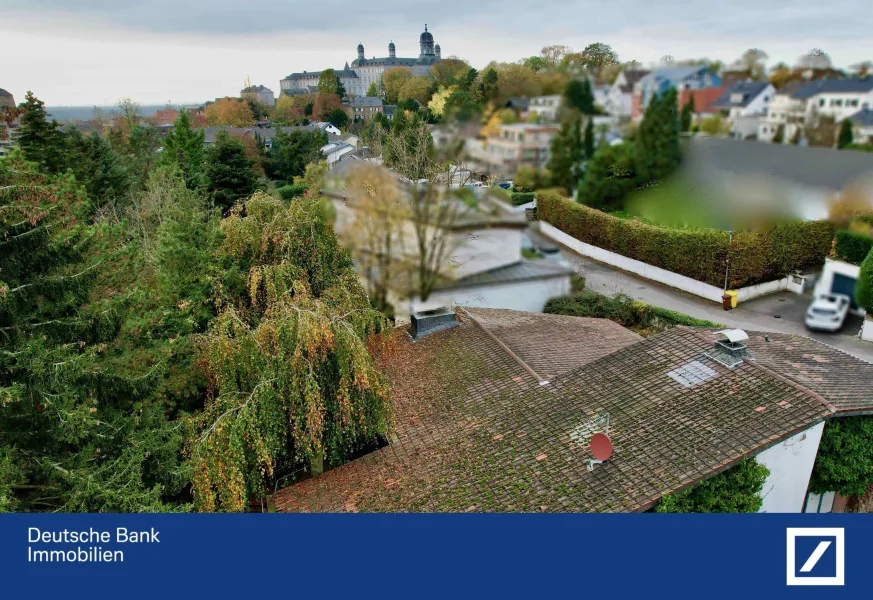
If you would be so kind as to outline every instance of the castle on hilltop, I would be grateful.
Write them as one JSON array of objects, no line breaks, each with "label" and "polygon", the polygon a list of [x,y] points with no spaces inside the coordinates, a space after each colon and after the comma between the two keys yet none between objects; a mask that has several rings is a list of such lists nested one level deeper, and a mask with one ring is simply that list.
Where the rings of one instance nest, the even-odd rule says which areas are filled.
[{"label": "castle on hilltop", "polygon": [[[409,68],[415,76],[427,75],[432,65],[441,60],[441,50],[439,44],[435,44],[433,36],[424,25],[426,30],[419,36],[420,53],[417,58],[409,58],[397,57],[394,41],[388,43],[388,57],[366,59],[364,45],[360,42],[357,47],[357,58],[350,63],[347,62],[342,69],[334,69],[349,96],[364,96],[371,84],[381,82],[384,73],[393,68],[402,67]],[[280,82],[281,92],[290,95],[315,91],[321,71],[305,71],[301,73],[292,73]]]}]

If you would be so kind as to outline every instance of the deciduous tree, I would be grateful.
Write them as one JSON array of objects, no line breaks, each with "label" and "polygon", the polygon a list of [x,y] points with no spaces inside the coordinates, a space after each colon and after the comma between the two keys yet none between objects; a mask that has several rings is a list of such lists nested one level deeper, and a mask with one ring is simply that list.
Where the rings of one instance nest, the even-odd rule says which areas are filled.
[{"label": "deciduous tree", "polygon": [[385,91],[385,99],[388,104],[397,104],[399,98],[400,90],[407,81],[413,78],[413,74],[411,70],[405,67],[396,67],[385,72],[382,79]]},{"label": "deciduous tree", "polygon": [[339,96],[334,94],[322,93],[320,92],[317,97],[312,109],[312,116],[318,121],[327,121],[330,114],[337,109],[342,110],[342,102]]},{"label": "deciduous tree", "polygon": [[254,125],[255,118],[248,103],[242,100],[235,98],[223,98],[212,103],[207,106],[204,112],[208,124],[212,126],[220,126],[243,127]]},{"label": "deciduous tree", "polygon": [[398,100],[401,102],[411,100],[415,100],[422,106],[427,106],[430,99],[433,82],[424,77],[415,77],[405,81],[399,91]]}]

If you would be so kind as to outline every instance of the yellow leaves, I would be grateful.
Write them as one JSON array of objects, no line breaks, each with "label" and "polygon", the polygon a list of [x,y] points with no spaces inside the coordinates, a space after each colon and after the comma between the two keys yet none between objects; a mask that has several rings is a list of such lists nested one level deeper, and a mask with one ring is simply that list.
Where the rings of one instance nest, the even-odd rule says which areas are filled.
[{"label": "yellow leaves", "polygon": [[441,87],[432,97],[428,103],[428,107],[433,114],[438,116],[442,116],[445,110],[445,107],[448,99],[455,90],[455,86],[449,86],[447,87]]},{"label": "yellow leaves", "polygon": [[215,126],[221,126],[244,127],[254,125],[255,120],[250,107],[245,101],[234,98],[224,98],[210,104],[206,107],[204,112],[208,125]]}]

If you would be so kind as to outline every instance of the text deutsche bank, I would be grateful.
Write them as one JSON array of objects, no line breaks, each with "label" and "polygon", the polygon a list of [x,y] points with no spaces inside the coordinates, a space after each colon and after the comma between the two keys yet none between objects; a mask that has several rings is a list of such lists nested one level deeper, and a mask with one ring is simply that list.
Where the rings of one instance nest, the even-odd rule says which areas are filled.
[{"label": "text deutsche bank", "polygon": [[82,531],[70,530],[41,530],[35,527],[28,527],[28,562],[124,562],[124,550],[106,549],[98,544],[151,544],[160,543],[160,532],[152,528],[146,531],[135,531],[122,527],[115,528],[114,532],[90,528]]}]

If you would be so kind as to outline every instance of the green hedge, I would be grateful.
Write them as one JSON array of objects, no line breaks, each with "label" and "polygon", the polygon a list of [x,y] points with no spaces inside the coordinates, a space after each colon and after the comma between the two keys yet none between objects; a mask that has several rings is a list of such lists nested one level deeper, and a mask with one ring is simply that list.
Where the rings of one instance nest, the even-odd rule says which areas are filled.
[{"label": "green hedge", "polygon": [[836,233],[836,240],[835,251],[838,257],[847,262],[858,265],[865,259],[873,246],[873,238],[869,235],[848,230],[838,230]]},{"label": "green hedge", "polygon": [[303,184],[291,184],[278,188],[277,191],[282,200],[290,200],[297,197],[302,197],[309,187]]},{"label": "green hedge", "polygon": [[511,195],[511,203],[516,206],[518,206],[532,202],[535,198],[535,192],[513,192]]},{"label": "green hedge", "polygon": [[547,301],[543,309],[544,313],[595,318],[606,318],[628,328],[643,334],[658,332],[680,325],[696,327],[719,328],[723,325],[691,317],[677,312],[636,301],[625,295],[619,294],[612,298],[588,291],[555,298]]},{"label": "green hedge", "polygon": [[778,279],[795,269],[804,269],[822,264],[831,247],[834,229],[832,224],[826,221],[789,223],[777,226],[767,232],[739,232],[731,236],[728,232],[709,229],[676,229],[616,217],[574,202],[555,193],[539,192],[537,196],[537,217],[583,242],[719,287],[724,285],[725,271],[729,260],[730,266],[728,286],[735,288]]},{"label": "green hedge", "polygon": [[856,301],[858,305],[866,310],[869,314],[873,314],[873,250],[871,250],[861,264],[860,275],[856,285]]}]

